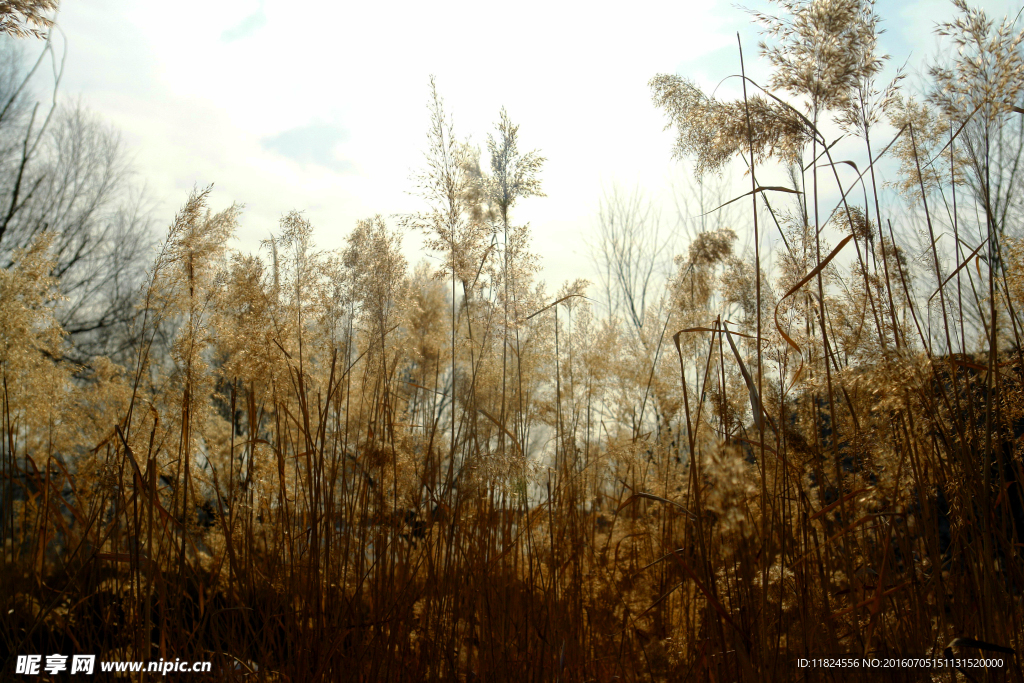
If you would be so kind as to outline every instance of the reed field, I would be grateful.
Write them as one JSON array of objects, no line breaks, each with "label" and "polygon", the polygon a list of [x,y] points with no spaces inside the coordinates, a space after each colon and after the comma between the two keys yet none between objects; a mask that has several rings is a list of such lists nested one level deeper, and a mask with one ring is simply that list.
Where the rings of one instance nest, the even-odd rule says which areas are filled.
[{"label": "reed field", "polygon": [[[433,80],[423,114],[425,158],[407,188],[422,201],[420,213],[370,217],[350,231],[341,250],[318,249],[316,227],[300,212],[289,213],[255,254],[231,247],[245,210],[211,208],[210,187],[188,195],[133,285],[123,344],[103,355],[84,352],[69,327],[62,232],[17,233],[18,210],[28,188],[3,186],[0,285],[0,661],[4,680],[78,680],[79,675],[15,674],[17,655],[94,653],[105,660],[212,662],[211,674],[94,673],[95,680],[352,681],[977,681],[1024,680],[1024,20],[990,16],[960,0],[936,6],[945,59],[909,79],[877,47],[881,23],[871,0],[774,0],[770,12],[735,16],[761,25],[762,45],[737,44],[728,100],[677,74],[653,76],[649,90],[697,184],[732,173],[740,190],[701,210],[710,219],[677,240],[671,276],[651,290],[629,230],[607,235],[598,255],[604,290],[584,279],[548,288],[538,278],[542,260],[516,210],[543,196],[544,157],[504,111],[482,148],[463,142]],[[421,234],[433,259],[410,264],[402,239]],[[29,145],[0,136],[6,159],[25,160]],[[822,664],[841,655],[878,666]]]}]

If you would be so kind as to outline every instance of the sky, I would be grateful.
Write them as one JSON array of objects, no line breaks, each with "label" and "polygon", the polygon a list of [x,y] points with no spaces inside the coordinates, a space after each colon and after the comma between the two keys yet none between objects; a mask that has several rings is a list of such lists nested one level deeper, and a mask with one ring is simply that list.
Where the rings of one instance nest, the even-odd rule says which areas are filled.
[{"label": "sky", "polygon": [[[589,261],[601,196],[613,187],[640,188],[660,206],[670,228],[675,211],[672,197],[693,185],[685,166],[671,157],[674,133],[664,130],[665,116],[653,106],[648,81],[658,73],[678,73],[712,90],[723,77],[738,72],[737,31],[743,43],[748,72],[760,79],[767,74],[756,53],[757,29],[733,3],[708,0],[700,2],[562,3],[523,0],[515,3],[441,2],[366,3],[260,0],[184,0],[171,4],[122,0],[63,0],[58,22],[67,51],[62,97],[77,99],[120,130],[163,229],[194,187],[214,183],[211,204],[215,211],[237,202],[245,205],[237,245],[248,252],[276,230],[282,214],[301,209],[316,228],[315,239],[321,248],[339,248],[358,220],[381,214],[394,225],[394,215],[426,208],[414,194],[411,176],[423,167],[427,145],[429,78],[433,74],[457,134],[485,148],[503,105],[520,129],[520,150],[536,149],[547,159],[541,175],[545,197],[526,198],[513,212],[514,223],[530,222],[549,291],[576,277],[596,278]],[[887,32],[880,42],[896,63],[919,68],[935,53],[934,23],[953,16],[953,4],[934,0],[877,1]],[[992,0],[981,3],[993,16],[1016,15],[1016,3]],[[405,237],[410,262],[422,258],[419,235]],[[763,1],[746,4],[763,10]],[[729,95],[730,82],[718,92]]]}]

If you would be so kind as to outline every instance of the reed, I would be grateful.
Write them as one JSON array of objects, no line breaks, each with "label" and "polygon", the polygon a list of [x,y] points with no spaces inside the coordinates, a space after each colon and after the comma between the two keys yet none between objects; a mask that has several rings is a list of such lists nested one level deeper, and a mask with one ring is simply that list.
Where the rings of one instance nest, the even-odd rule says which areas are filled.
[{"label": "reed", "polygon": [[[519,130],[504,111],[488,144],[489,166],[460,138],[432,82],[426,168],[414,178],[422,213],[361,221],[338,252],[317,249],[312,224],[293,212],[255,256],[227,248],[242,207],[211,212],[208,189],[194,192],[173,222],[141,296],[134,368],[101,359],[81,369],[61,360],[66,343],[49,304],[59,296],[44,239],[0,273],[0,430],[3,458],[2,660],[29,653],[98,653],[104,659],[212,661],[216,677],[241,681],[597,681],[952,680],[1021,681],[1024,519],[1020,438],[1024,433],[1024,361],[1020,349],[1024,244],[1014,231],[1019,196],[1021,32],[959,2],[939,33],[960,50],[930,73],[934,88],[917,101],[903,91],[902,76],[877,86],[888,57],[877,54],[878,17],[867,0],[777,0],[778,16],[755,13],[772,76],[764,85],[751,81],[739,50],[741,100],[720,101],[679,76],[656,76],[651,91],[679,136],[675,151],[704,175],[740,165],[750,179],[748,223],[699,232],[680,256],[661,302],[628,321],[600,314],[581,279],[548,294],[516,207],[541,193],[542,156],[520,151]],[[799,669],[796,660],[841,654],[869,657],[999,657],[1002,668]],[[422,230],[442,265],[409,267],[400,245],[405,230]],[[907,204],[901,215],[882,213],[897,192]],[[738,252],[737,235],[750,233],[752,247]]]}]

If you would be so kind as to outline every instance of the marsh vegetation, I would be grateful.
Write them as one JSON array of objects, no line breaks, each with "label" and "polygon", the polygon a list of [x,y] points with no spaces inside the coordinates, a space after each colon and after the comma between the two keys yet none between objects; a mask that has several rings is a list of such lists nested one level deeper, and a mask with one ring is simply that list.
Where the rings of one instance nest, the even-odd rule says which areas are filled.
[{"label": "marsh vegetation", "polygon": [[[916,97],[878,51],[879,18],[868,0],[775,0],[775,14],[751,13],[764,31],[759,56],[771,69],[765,84],[746,76],[753,50],[738,44],[734,100],[719,99],[677,74],[653,77],[651,91],[701,184],[734,170],[750,188],[681,236],[655,224],[635,196],[608,199],[595,253],[603,280],[546,288],[518,207],[543,195],[543,157],[503,110],[484,150],[462,142],[432,81],[425,164],[412,181],[422,212],[361,220],[338,251],[318,249],[314,226],[299,212],[289,214],[256,254],[230,248],[243,207],[211,210],[209,188],[193,191],[170,225],[153,262],[113,283],[66,264],[76,245],[138,232],[127,209],[85,222],[46,220],[47,207],[60,206],[61,169],[87,121],[68,112],[53,142],[53,166],[23,164],[38,130],[25,106],[3,131],[0,160],[10,230],[0,229],[0,538],[0,660],[26,653],[100,653],[109,660],[209,659],[222,680],[529,681],[1021,680],[1019,654],[1024,643],[1024,316],[1024,96],[1024,35],[1013,17],[999,21],[956,0],[938,31],[950,58],[929,68]],[[796,668],[796,658],[845,653],[876,657],[945,657],[1002,656],[999,669],[847,671]],[[409,265],[401,242],[413,230],[423,235],[435,261]],[[38,193],[56,192],[33,214],[19,170],[38,168]],[[89,336],[89,321],[107,322],[109,334]]]}]

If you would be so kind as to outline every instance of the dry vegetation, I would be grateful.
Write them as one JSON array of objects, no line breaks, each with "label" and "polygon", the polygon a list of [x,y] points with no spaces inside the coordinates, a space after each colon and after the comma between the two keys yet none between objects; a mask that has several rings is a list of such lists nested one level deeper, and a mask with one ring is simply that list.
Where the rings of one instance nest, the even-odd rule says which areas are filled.
[{"label": "dry vegetation", "polygon": [[[1024,355],[1024,242],[1019,240],[1024,62],[1021,32],[957,1],[954,19],[938,26],[954,56],[929,71],[930,90],[913,99],[899,81],[878,85],[887,58],[876,53],[878,22],[871,3],[860,0],[775,0],[779,16],[758,15],[773,76],[764,87],[743,77],[741,100],[721,102],[677,75],[652,79],[654,99],[679,135],[676,152],[709,174],[740,158],[751,182],[746,219],[693,234],[665,291],[636,306],[635,275],[610,277],[614,316],[600,317],[580,280],[550,294],[538,283],[528,227],[513,222],[519,202],[541,194],[542,156],[519,150],[519,132],[504,113],[483,154],[458,140],[433,89],[427,164],[415,181],[423,213],[362,221],[337,253],[317,250],[309,221],[293,212],[257,256],[228,249],[240,207],[212,213],[206,191],[194,191],[171,225],[137,302],[129,356],[71,364],[50,232],[14,252],[0,278],[0,433],[3,445],[0,661],[24,653],[97,653],[108,659],[211,659],[221,680],[527,681],[1021,680],[1019,653],[1024,645]],[[1000,669],[848,671],[796,668],[796,658],[840,653],[882,657],[996,656],[1006,661]],[[403,230],[422,230],[441,265],[409,267],[400,250]],[[884,199],[899,192],[910,207],[900,216],[883,214]],[[775,247],[737,251],[737,233]],[[605,244],[606,260],[630,250]]]}]

